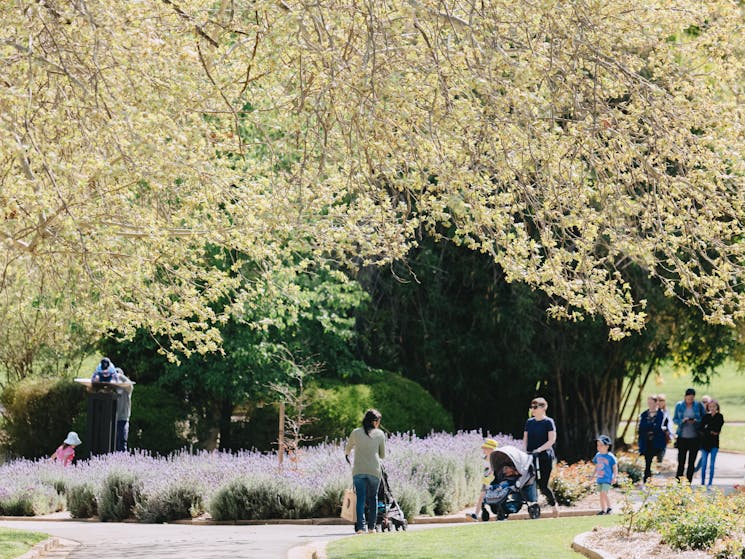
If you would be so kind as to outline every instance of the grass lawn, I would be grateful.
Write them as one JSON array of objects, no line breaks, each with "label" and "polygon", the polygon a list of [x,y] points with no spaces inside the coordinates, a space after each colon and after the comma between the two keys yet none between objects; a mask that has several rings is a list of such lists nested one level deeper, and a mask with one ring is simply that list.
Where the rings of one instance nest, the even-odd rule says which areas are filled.
[{"label": "grass lawn", "polygon": [[745,425],[727,425],[725,422],[720,438],[720,450],[725,451],[736,451],[745,453]]},{"label": "grass lawn", "polygon": [[46,534],[9,529],[4,528],[0,528],[0,559],[12,559],[21,555],[27,551],[35,544],[48,538]]},{"label": "grass lawn", "polygon": [[374,557],[381,559],[460,559],[464,557],[477,557],[481,559],[533,559],[537,557],[549,557],[553,559],[576,559],[581,556],[572,550],[570,546],[574,536],[598,526],[610,526],[618,523],[621,517],[616,515],[605,517],[575,517],[532,521],[526,520],[466,524],[455,527],[436,528],[413,532],[397,532],[357,536],[331,542],[327,548],[328,559],[367,559]]}]

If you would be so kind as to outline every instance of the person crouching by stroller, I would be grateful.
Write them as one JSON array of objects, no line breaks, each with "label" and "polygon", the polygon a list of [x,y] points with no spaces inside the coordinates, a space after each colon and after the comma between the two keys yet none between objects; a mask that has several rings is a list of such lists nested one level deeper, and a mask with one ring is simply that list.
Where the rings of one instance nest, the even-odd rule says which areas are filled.
[{"label": "person crouching by stroller", "polygon": [[468,517],[474,520],[478,520],[487,489],[494,479],[494,478],[489,459],[491,453],[498,447],[498,442],[488,437],[481,446],[483,458],[486,462],[482,481],[481,491],[475,507],[474,513],[467,514]]},{"label": "person crouching by stroller", "polygon": [[362,427],[352,431],[345,447],[345,458],[349,464],[349,455],[354,449],[353,474],[353,483],[356,495],[356,517],[355,530],[358,535],[367,532],[374,532],[378,510],[377,498],[380,481],[382,476],[380,460],[385,457],[385,436],[380,427],[381,413],[374,409],[368,409],[365,413],[362,423]]},{"label": "person crouching by stroller", "polygon": [[596,514],[601,515],[610,514],[612,510],[609,496],[609,492],[611,485],[616,483],[618,474],[617,460],[610,450],[612,442],[609,436],[605,435],[600,435],[596,440],[596,444],[597,452],[592,461],[596,464],[595,475],[600,497],[600,511]]}]

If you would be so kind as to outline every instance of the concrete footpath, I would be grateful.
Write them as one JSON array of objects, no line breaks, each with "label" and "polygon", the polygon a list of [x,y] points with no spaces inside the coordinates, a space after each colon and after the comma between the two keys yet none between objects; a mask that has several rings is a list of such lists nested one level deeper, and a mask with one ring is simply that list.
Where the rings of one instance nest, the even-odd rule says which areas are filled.
[{"label": "concrete footpath", "polygon": [[[42,518],[1,518],[0,526],[47,533],[59,539],[55,549],[38,552],[34,557],[66,559],[173,559],[178,556],[193,559],[251,558],[256,559],[323,559],[325,546],[330,541],[352,535],[352,526],[348,524],[328,524],[306,521],[257,524],[218,525],[202,522],[165,524],[111,523],[72,521],[64,513]],[[736,484],[742,484],[745,471],[745,455],[721,452],[717,457],[715,487],[728,493]],[[442,517],[418,517],[408,528],[413,531],[441,527],[456,523],[476,523],[467,519],[463,511],[456,514]],[[598,508],[588,504],[584,507],[560,508],[561,516],[595,515]],[[665,471],[660,477],[674,476],[675,449],[669,449],[666,458]],[[525,511],[509,517],[516,520],[525,517]],[[694,479],[693,487],[700,486],[700,472]],[[551,519],[550,511],[544,508],[543,516]],[[327,522],[339,522],[338,518]]]}]

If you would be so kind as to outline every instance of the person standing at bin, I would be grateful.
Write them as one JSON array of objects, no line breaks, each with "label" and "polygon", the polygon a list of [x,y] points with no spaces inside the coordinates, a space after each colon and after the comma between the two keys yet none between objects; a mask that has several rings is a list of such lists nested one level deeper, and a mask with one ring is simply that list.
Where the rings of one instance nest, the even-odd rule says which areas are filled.
[{"label": "person standing at bin", "polygon": [[115,389],[117,393],[117,420],[116,451],[126,452],[128,449],[129,420],[131,411],[131,396],[133,389],[133,384],[129,378],[125,375],[122,369],[117,367],[116,371],[118,382],[122,385],[117,385]]},{"label": "person standing at bin", "polygon": [[380,459],[385,458],[385,436],[380,427],[381,413],[374,409],[367,409],[362,422],[362,427],[354,429],[350,435],[345,448],[345,457],[348,463],[350,454],[354,449],[353,472],[353,483],[356,494],[356,517],[355,530],[357,534],[374,531],[377,517],[377,495],[382,473]]},{"label": "person standing at bin", "polygon": [[677,438],[678,460],[676,476],[680,481],[685,469],[686,477],[690,483],[693,477],[696,458],[700,446],[699,434],[705,411],[703,405],[695,399],[696,391],[692,388],[688,388],[685,393],[684,399],[676,403],[674,412],[673,421],[677,427]]},{"label": "person standing at bin", "polygon": [[554,457],[554,446],[557,434],[554,420],[546,415],[547,409],[547,401],[540,396],[532,400],[530,407],[531,418],[526,421],[524,431],[523,442],[528,453],[532,453],[537,461],[539,470],[537,483],[541,492],[546,498],[548,505],[553,508],[553,516],[558,518],[559,512],[555,497],[549,486],[549,480],[552,469]]}]

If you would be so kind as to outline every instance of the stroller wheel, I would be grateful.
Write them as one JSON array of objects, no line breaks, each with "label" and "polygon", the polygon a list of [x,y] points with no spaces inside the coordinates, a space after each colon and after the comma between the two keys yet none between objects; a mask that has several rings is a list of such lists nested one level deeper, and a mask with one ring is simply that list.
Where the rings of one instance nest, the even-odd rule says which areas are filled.
[{"label": "stroller wheel", "polygon": [[535,503],[528,506],[528,511],[530,520],[531,519],[536,519],[540,518],[541,514],[541,510],[539,504]]},{"label": "stroller wheel", "polygon": [[407,530],[408,522],[405,520],[404,520],[401,527],[403,531],[405,531]]},{"label": "stroller wheel", "polygon": [[507,514],[504,511],[500,506],[497,511],[496,518],[499,521],[505,520],[507,518]]},{"label": "stroller wheel", "polygon": [[489,512],[484,508],[483,508],[481,513],[481,517],[482,521],[486,522],[489,520],[490,516]]}]

